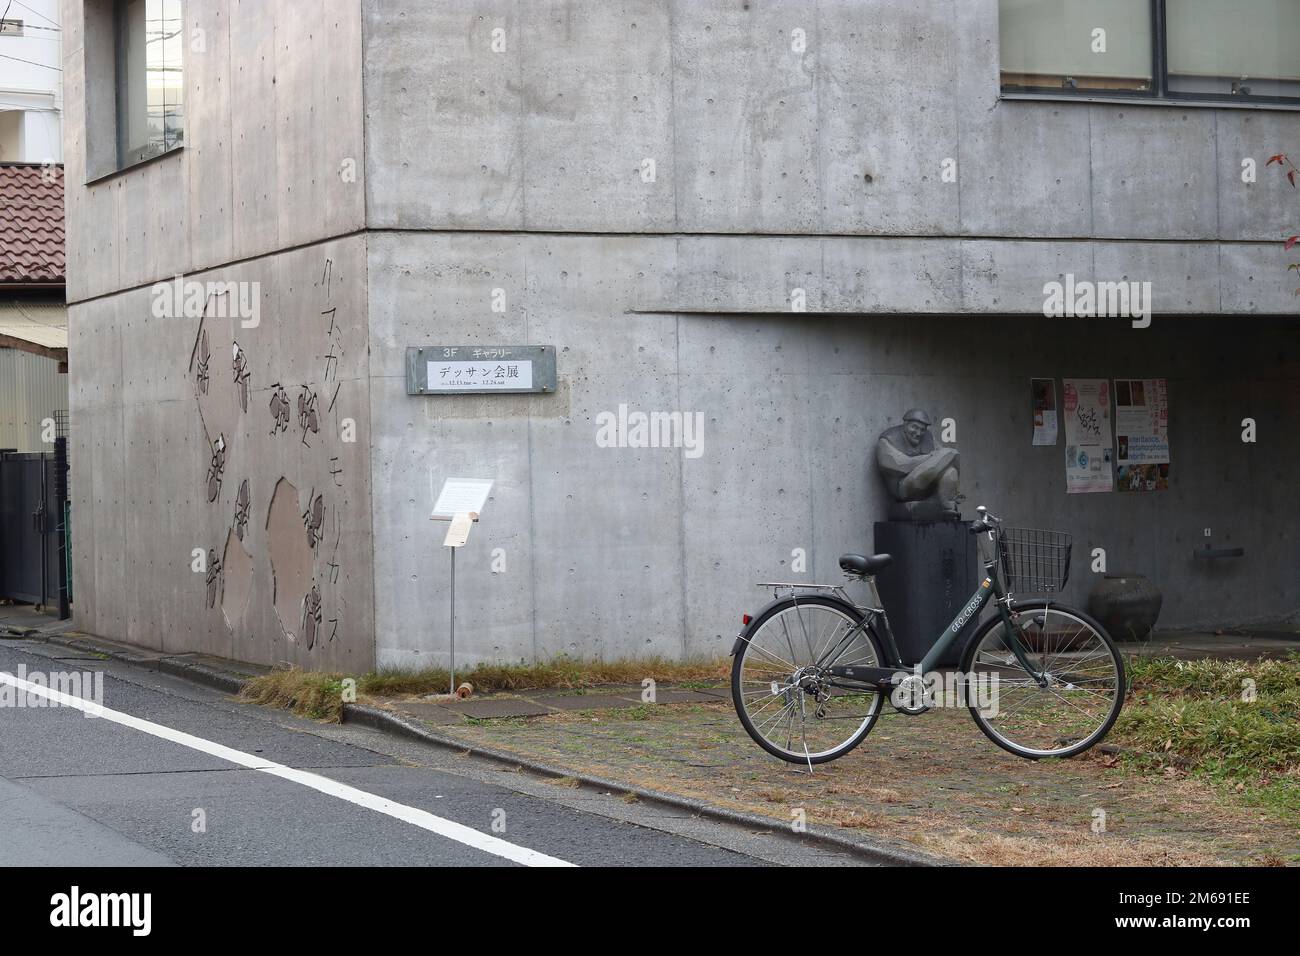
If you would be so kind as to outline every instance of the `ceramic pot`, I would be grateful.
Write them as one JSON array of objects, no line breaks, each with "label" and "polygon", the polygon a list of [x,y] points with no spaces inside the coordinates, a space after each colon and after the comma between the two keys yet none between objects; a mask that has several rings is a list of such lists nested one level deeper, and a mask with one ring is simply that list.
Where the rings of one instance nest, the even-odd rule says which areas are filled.
[{"label": "ceramic pot", "polygon": [[1105,574],[1092,590],[1088,603],[1088,613],[1102,624],[1116,641],[1141,641],[1148,638],[1158,618],[1163,602],[1162,593],[1149,578],[1142,575],[1124,574]]}]

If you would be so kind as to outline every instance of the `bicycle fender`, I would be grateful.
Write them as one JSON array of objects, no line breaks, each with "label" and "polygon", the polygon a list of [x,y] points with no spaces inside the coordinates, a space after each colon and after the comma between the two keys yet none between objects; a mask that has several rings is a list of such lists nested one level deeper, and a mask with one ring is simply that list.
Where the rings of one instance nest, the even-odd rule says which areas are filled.
[{"label": "bicycle fender", "polygon": [[776,605],[788,602],[790,598],[786,597],[771,600],[761,608],[759,612],[751,617],[750,624],[744,626],[737,635],[730,652],[729,656],[733,657],[741,651],[744,642],[748,640],[756,627],[765,617],[770,610]]},{"label": "bicycle fender", "polygon": [[792,599],[788,596],[778,598],[768,601],[751,619],[750,624],[745,626],[737,635],[728,656],[734,657],[742,649],[744,642],[749,639],[759,623],[763,621],[769,612],[776,606],[788,603]]}]

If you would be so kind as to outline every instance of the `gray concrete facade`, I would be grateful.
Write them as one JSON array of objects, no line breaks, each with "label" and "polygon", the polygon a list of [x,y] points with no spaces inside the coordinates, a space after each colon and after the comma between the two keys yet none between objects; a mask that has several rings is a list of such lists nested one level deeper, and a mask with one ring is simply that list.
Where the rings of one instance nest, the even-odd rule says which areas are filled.
[{"label": "gray concrete facade", "polygon": [[[187,27],[204,31],[204,53],[186,53],[186,148],[136,169],[87,183],[86,103],[96,54],[81,32],[96,3],[64,0],[76,614],[84,629],[136,643],[323,667],[436,664],[446,660],[447,556],[430,513],[432,483],[452,475],[494,478],[494,496],[458,561],[459,659],[722,654],[765,579],[838,580],[837,555],[866,548],[885,503],[869,461],[875,436],[914,404],[955,421],[968,508],[983,501],[1014,523],[1075,533],[1074,601],[1087,598],[1089,552],[1105,547],[1110,570],[1149,574],[1164,589],[1166,626],[1232,625],[1300,614],[1300,543],[1290,511],[1300,407],[1297,305],[1279,239],[1293,230],[1296,194],[1265,160],[1300,139],[1300,113],[1281,111],[1000,99],[997,0],[862,0],[547,2],[187,2]],[[1029,377],[1168,378],[1173,486],[1162,493],[1066,495],[1063,447],[1030,447]],[[434,344],[547,344],[559,351],[555,395],[410,397],[405,393],[405,347]],[[260,283],[261,325],[151,316],[152,284],[177,275]],[[1075,280],[1151,282],[1154,321],[1043,318],[1045,282]],[[208,580],[190,570],[192,548],[226,552],[239,478],[249,477],[253,533],[233,565],[252,583],[239,615],[206,606]],[[597,415],[629,410],[703,415],[698,458],[679,448],[600,448]],[[342,529],[337,561],[320,550],[275,559],[269,511],[284,478],[306,514],[323,488],[327,526]],[[198,396],[192,356],[205,328],[224,384],[233,339],[251,360],[249,412],[231,413],[229,393]],[[327,621],[344,622],[310,648],[277,611],[282,565],[300,582],[306,560]],[[321,396],[319,444],[268,433],[275,384]],[[210,433],[229,420],[229,475],[215,503],[206,497]],[[1246,558],[1212,563],[1191,557],[1207,529]],[[1243,445],[1240,422],[1257,419],[1259,442]],[[796,548],[807,553],[806,573],[789,569]]]}]

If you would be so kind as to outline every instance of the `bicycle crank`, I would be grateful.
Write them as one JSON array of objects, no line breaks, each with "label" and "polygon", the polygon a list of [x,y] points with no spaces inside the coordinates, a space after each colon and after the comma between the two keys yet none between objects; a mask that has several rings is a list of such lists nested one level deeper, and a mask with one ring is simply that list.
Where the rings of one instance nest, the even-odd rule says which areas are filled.
[{"label": "bicycle crank", "polygon": [[895,710],[902,714],[909,716],[917,716],[925,713],[932,708],[925,702],[927,696],[924,678],[916,673],[904,677],[898,682],[889,696],[890,701]]}]

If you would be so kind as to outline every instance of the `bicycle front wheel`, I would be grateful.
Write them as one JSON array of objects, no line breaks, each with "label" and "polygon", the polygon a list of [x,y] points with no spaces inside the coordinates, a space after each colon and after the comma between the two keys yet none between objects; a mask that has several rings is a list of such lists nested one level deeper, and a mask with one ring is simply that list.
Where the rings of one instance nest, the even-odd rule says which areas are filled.
[{"label": "bicycle front wheel", "polygon": [[878,641],[866,626],[858,627],[863,615],[850,605],[830,597],[817,595],[779,601],[765,610],[742,637],[732,668],[732,697],[740,721],[751,737],[767,752],[791,763],[820,764],[848,753],[865,738],[881,711],[881,695],[876,691],[846,689],[832,686],[828,668],[835,666],[886,666]]},{"label": "bicycle front wheel", "polygon": [[1105,737],[1118,717],[1126,691],[1124,661],[1110,636],[1100,624],[1080,611],[1047,602],[1031,602],[1016,607],[1013,613],[1023,654],[1031,670],[1027,671],[1013,650],[1006,624],[998,617],[987,622],[970,642],[961,669],[965,676],[968,707],[977,725],[990,739],[1004,749],[1024,758],[1070,757],[1086,751]]}]

